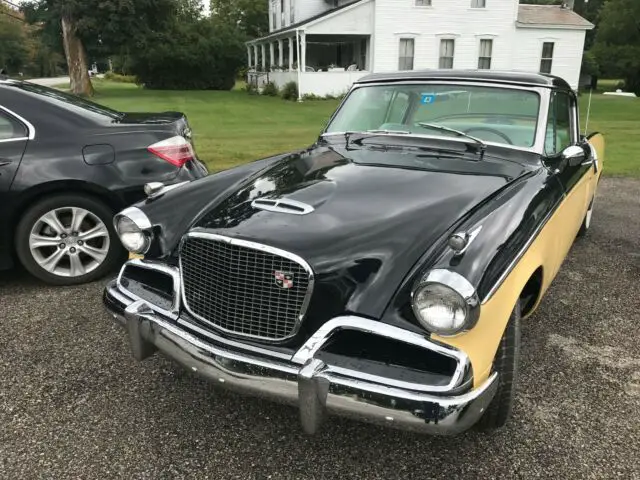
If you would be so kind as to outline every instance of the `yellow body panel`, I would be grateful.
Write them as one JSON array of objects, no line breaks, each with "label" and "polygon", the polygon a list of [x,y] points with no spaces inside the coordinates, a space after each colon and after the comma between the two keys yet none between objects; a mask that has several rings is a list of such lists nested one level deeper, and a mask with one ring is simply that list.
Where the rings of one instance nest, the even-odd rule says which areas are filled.
[{"label": "yellow body panel", "polygon": [[594,193],[602,168],[604,157],[604,138],[599,135],[590,140],[598,155],[599,167],[597,174],[591,168],[569,193],[496,292],[482,305],[480,318],[476,326],[468,332],[452,337],[431,336],[434,340],[454,347],[463,351],[469,356],[474,372],[474,387],[478,387],[489,377],[496,352],[511,314],[525,285],[539,266],[543,269],[542,289],[533,311],[550,285],[569,251],[580,228]]}]

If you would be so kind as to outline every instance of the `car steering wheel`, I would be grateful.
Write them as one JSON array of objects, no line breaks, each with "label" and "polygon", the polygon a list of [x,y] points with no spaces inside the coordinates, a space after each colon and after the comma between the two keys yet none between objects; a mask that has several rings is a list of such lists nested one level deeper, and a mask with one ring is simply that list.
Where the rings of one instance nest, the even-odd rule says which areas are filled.
[{"label": "car steering wheel", "polygon": [[506,141],[509,145],[513,145],[513,143],[509,137],[505,134],[499,130],[488,127],[473,127],[464,131],[464,133],[469,134],[473,131],[480,132],[486,132],[491,133],[501,138]]}]

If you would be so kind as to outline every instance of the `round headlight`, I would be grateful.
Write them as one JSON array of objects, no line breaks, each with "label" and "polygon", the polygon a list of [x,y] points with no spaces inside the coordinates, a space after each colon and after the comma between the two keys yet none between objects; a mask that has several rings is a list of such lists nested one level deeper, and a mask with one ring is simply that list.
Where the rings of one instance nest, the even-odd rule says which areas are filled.
[{"label": "round headlight", "polygon": [[129,252],[140,254],[144,253],[148,250],[150,242],[149,235],[144,231],[130,218],[126,216],[120,216],[117,220],[116,225],[116,229],[122,244]]},{"label": "round headlight", "polygon": [[444,271],[433,271],[415,289],[412,296],[412,307],[417,319],[424,328],[433,333],[444,336],[454,335],[462,331],[473,327],[479,316],[479,304],[475,290],[463,277],[452,272]]}]

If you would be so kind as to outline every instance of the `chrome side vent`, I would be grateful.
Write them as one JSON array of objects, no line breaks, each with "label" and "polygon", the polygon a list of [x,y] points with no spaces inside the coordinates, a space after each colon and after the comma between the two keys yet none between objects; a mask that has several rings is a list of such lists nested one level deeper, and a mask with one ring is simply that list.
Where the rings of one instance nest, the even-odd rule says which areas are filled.
[{"label": "chrome side vent", "polygon": [[298,215],[305,215],[314,211],[313,207],[307,204],[293,200],[287,199],[263,199],[255,199],[251,204],[254,208],[279,213],[284,213]]}]

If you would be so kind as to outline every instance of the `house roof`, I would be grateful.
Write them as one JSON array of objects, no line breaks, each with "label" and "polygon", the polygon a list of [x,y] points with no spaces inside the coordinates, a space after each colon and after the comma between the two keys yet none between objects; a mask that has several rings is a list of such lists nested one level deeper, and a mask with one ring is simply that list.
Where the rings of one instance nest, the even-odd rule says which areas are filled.
[{"label": "house roof", "polygon": [[323,12],[312,17],[307,18],[302,21],[292,24],[280,29],[270,32],[269,34],[257,39],[252,40],[250,43],[260,40],[267,39],[289,31],[295,31],[296,29],[311,23],[315,22],[342,10],[359,3],[363,3],[370,0],[355,0],[334,8]]},{"label": "house roof", "polygon": [[566,89],[571,89],[570,85],[563,79],[552,75],[514,71],[484,70],[416,70],[396,72],[376,73],[365,76],[355,83],[359,84],[368,83],[413,81],[448,80],[470,82],[484,82],[548,87]]},{"label": "house roof", "polygon": [[570,9],[555,5],[519,5],[517,25],[523,27],[539,27],[543,26],[560,28],[593,29],[594,25]]}]

